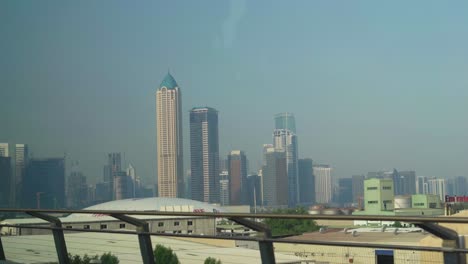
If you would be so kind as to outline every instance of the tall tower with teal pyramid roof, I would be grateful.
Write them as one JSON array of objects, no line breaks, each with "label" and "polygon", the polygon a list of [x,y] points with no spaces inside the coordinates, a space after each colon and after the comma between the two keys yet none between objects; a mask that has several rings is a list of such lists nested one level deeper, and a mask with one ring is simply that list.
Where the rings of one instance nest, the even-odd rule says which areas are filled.
[{"label": "tall tower with teal pyramid roof", "polygon": [[183,197],[184,184],[183,183],[183,150],[182,127],[181,92],[176,81],[170,73],[167,73],[156,93],[156,117],[157,139],[157,160],[158,182],[158,193],[159,197]]}]

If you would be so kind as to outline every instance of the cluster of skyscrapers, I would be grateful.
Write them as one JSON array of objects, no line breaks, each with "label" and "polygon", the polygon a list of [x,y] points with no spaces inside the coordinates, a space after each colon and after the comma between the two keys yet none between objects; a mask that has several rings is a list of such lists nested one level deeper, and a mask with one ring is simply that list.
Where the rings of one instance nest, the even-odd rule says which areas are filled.
[{"label": "cluster of skyscrapers", "polygon": [[299,144],[294,115],[290,113],[281,113],[274,116],[274,128],[272,132],[272,142],[263,145],[262,165],[250,174],[247,156],[243,150],[231,150],[226,157],[221,157],[219,151],[218,110],[205,106],[192,108],[189,113],[190,143],[190,167],[188,177],[184,177],[182,119],[182,93],[173,76],[168,72],[156,92],[157,183],[154,187],[143,187],[134,167],[130,164],[123,170],[121,153],[109,153],[104,167],[102,180],[95,185],[88,185],[86,177],[78,169],[77,163],[73,163],[67,180],[65,174],[65,158],[31,158],[27,144],[11,145],[7,143],[0,143],[0,207],[61,208],[80,208],[97,203],[128,198],[158,196],[188,198],[209,203],[218,203],[222,205],[248,205],[266,208],[305,206],[316,204],[333,204],[341,206],[355,206],[362,207],[364,190],[364,180],[372,178],[390,178],[394,182],[394,195],[437,194],[443,201],[446,194],[457,195],[465,195],[467,190],[467,179],[461,176],[449,179],[431,178],[416,175],[415,171],[391,171],[369,172],[367,176],[361,175],[338,179],[337,184],[333,180],[331,166],[316,164],[309,158],[299,159],[298,148]]},{"label": "cluster of skyscrapers", "polygon": [[[330,203],[332,196],[330,166],[313,166],[311,159],[299,160],[295,120],[293,113],[282,113],[275,116],[275,128],[273,132],[273,144],[265,144],[263,148],[263,163],[258,172],[248,175],[248,165],[247,158],[244,152],[240,150],[232,150],[228,155],[226,160],[220,158],[219,147],[218,111],[211,107],[193,107],[190,112],[190,175],[184,183],[183,167],[181,91],[172,75],[168,73],[162,82],[156,93],[157,160],[158,168],[158,192],[161,197],[185,197],[205,202],[235,205],[248,204],[271,207],[284,206],[295,206],[299,204],[312,204],[316,199],[316,187],[320,192],[320,200]],[[314,178],[313,172],[317,170],[318,176]]]}]

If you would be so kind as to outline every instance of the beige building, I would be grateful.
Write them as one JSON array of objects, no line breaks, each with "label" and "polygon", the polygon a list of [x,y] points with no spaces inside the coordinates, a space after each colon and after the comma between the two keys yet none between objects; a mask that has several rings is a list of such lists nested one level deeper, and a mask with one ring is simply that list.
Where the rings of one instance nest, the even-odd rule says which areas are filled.
[{"label": "beige building", "polygon": [[162,82],[156,93],[156,116],[157,138],[157,151],[158,173],[158,193],[159,197],[183,197],[183,192],[184,188],[183,181],[183,153],[182,128],[181,92],[174,78],[168,73]]}]

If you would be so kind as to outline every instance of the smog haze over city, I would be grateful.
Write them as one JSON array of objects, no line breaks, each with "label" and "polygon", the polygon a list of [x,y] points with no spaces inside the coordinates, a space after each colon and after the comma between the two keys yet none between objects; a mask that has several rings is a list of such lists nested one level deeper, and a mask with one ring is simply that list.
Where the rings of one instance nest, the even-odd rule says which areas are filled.
[{"label": "smog haze over city", "polygon": [[188,122],[189,110],[196,106],[210,106],[219,111],[219,151],[222,159],[233,149],[244,150],[249,161],[249,171],[255,172],[261,165],[263,143],[271,143],[275,113],[290,112],[295,114],[300,157],[331,165],[336,178],[385,169],[415,170],[420,176],[449,177],[468,174],[468,138],[468,78],[468,3],[464,1],[395,1],[232,1],[0,1],[0,142],[28,143],[33,157],[62,157],[66,152],[67,160],[79,161],[79,167],[91,182],[101,179],[108,152],[122,152],[125,163],[132,163],[146,184],[156,183],[156,91],[168,70],[175,77],[182,94],[184,149],[184,169],[190,169],[189,132]]}]

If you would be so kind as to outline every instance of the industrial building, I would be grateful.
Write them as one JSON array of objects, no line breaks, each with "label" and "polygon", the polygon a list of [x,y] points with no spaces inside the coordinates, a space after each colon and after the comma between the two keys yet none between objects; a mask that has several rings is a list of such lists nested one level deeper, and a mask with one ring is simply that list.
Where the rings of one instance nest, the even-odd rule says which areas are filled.
[{"label": "industrial building", "polygon": [[[138,211],[186,212],[227,212],[224,208],[201,202],[187,199],[174,198],[152,197],[153,198],[129,199],[112,201],[92,206],[83,210],[115,210]],[[133,217],[149,222],[150,232],[161,233],[184,234],[215,235],[216,231],[216,223],[214,218],[198,217],[165,216],[149,215],[139,216],[137,215]],[[134,226],[107,215],[99,214],[71,214],[67,216],[60,218],[64,227],[68,229],[107,229],[111,230],[122,229],[136,230]],[[2,227],[0,234],[5,235],[35,235],[48,233],[48,230],[11,227]],[[6,219],[0,223],[3,224],[24,226],[28,225],[43,226],[49,226],[48,222],[35,218],[25,218],[21,219]]]}]

